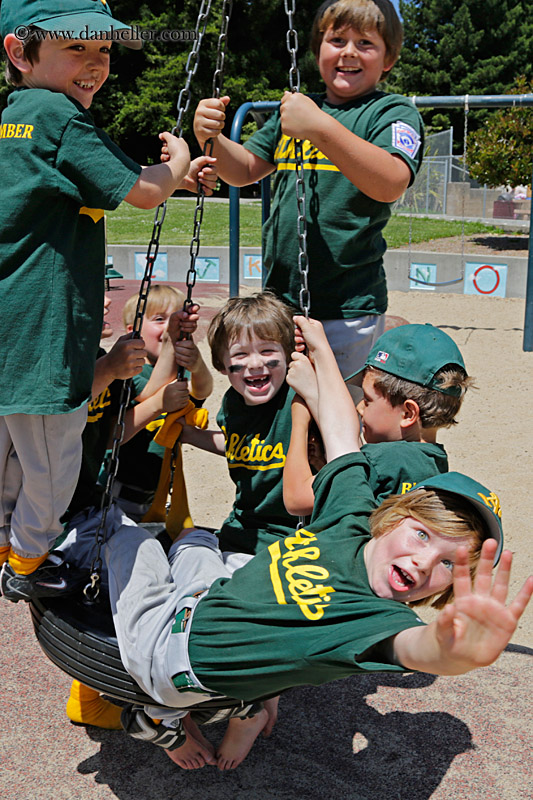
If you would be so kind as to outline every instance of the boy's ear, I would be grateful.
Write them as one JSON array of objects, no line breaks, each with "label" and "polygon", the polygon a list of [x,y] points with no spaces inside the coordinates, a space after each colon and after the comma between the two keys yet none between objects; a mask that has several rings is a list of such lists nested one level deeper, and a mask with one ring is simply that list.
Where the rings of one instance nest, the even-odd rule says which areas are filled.
[{"label": "boy's ear", "polygon": [[413,399],[406,399],[403,404],[403,410],[402,417],[400,421],[400,427],[407,428],[419,422],[420,418],[420,410],[418,404]]},{"label": "boy's ear", "polygon": [[133,324],[129,324],[127,325],[126,326],[126,331],[127,333],[131,333],[133,330]]},{"label": "boy's ear", "polygon": [[12,64],[23,74],[31,71],[32,66],[25,56],[23,44],[12,32],[4,37],[4,48],[7,55]]}]

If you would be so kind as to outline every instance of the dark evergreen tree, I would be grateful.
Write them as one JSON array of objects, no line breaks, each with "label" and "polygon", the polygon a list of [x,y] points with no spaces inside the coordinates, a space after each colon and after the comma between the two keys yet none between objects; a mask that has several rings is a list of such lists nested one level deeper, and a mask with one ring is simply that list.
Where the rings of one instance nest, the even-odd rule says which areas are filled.
[{"label": "dark evergreen tree", "polygon": [[[528,79],[533,78],[533,3],[529,0],[400,0],[405,36],[401,58],[393,73],[395,89],[407,95],[441,96],[470,94],[489,95],[508,93],[518,75],[523,74]],[[456,140],[461,140],[462,112],[435,109],[422,112],[426,123],[438,130],[448,127],[453,122]],[[481,111],[470,114],[469,126],[473,131],[485,122],[491,112]]]}]

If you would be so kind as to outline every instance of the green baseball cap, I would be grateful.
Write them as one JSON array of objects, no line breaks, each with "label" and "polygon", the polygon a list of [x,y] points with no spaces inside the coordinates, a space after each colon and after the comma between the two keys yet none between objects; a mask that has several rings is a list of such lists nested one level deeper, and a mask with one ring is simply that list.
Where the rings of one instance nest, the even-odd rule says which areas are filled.
[{"label": "green baseball cap", "polygon": [[486,537],[495,539],[498,545],[493,564],[498,564],[503,547],[503,533],[501,519],[501,508],[498,496],[478,482],[463,474],[456,472],[447,472],[417,483],[410,491],[418,489],[435,489],[458,495],[470,502],[485,523]]},{"label": "green baseball cap", "polygon": [[[374,367],[403,379],[448,395],[459,397],[462,391],[458,387],[441,388],[435,376],[443,367],[450,364],[467,372],[460,350],[448,334],[430,324],[408,324],[389,329],[379,338],[370,352],[364,366]],[[353,378],[356,373],[347,379]]]},{"label": "green baseball cap", "polygon": [[31,25],[46,31],[60,33],[68,31],[73,39],[96,39],[98,34],[109,34],[109,38],[118,40],[122,44],[133,49],[141,49],[143,40],[132,38],[132,29],[127,25],[113,18],[108,0],[1,0],[0,25],[2,39],[9,33],[13,33],[23,40],[27,37],[27,27]]}]

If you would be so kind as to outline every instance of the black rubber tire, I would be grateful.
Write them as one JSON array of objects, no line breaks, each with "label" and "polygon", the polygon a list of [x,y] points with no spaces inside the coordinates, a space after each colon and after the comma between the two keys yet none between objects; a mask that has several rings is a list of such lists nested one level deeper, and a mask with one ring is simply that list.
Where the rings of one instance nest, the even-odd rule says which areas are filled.
[{"label": "black rubber tire", "polygon": [[[64,672],[88,686],[111,697],[127,702],[143,705],[157,705],[151,697],[146,694],[126,671],[121,660],[109,605],[104,599],[94,604],[85,604],[82,593],[68,597],[35,599],[29,604],[36,636],[45,655]],[[227,697],[198,704],[203,709],[237,707],[247,704]]]}]

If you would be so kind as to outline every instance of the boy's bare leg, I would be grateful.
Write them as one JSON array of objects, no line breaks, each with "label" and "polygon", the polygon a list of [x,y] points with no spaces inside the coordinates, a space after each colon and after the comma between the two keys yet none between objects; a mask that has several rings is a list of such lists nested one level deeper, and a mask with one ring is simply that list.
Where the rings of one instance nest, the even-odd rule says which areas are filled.
[{"label": "boy's bare leg", "polygon": [[264,707],[268,715],[268,720],[262,732],[263,737],[267,738],[271,734],[278,717],[279,696],[263,701]]},{"label": "boy's bare leg", "polygon": [[246,757],[260,732],[264,729],[268,722],[269,716],[266,709],[262,708],[259,713],[249,718],[241,719],[236,717],[229,720],[227,729],[221,744],[217,752],[217,765],[220,770],[235,769]]},{"label": "boy's bare leg", "polygon": [[183,745],[176,749],[171,751],[166,751],[170,759],[179,766],[184,769],[196,769],[201,768],[208,764],[216,765],[217,761],[213,745],[203,736],[197,724],[191,718],[189,713],[182,721],[183,729],[186,735],[186,741]]}]

